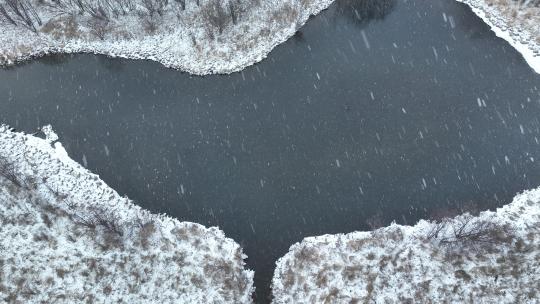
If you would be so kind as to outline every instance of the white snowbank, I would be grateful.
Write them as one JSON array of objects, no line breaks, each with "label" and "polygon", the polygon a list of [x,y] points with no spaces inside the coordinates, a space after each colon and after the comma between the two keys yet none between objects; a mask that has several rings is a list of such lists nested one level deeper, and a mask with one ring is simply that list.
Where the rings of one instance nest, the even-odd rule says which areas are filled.
[{"label": "white snowbank", "polygon": [[524,58],[536,73],[540,73],[540,7],[535,6],[532,1],[498,0],[456,0],[468,5],[473,11],[477,15],[489,25],[496,35],[510,43]]},{"label": "white snowbank", "polygon": [[221,34],[209,35],[201,10],[207,0],[201,0],[201,6],[195,6],[195,1],[187,1],[186,11],[179,11],[177,2],[171,1],[162,18],[156,23],[157,29],[151,34],[137,15],[143,8],[138,9],[130,15],[120,17],[111,24],[102,40],[91,34],[92,30],[86,25],[90,18],[76,15],[59,15],[46,6],[38,4],[49,1],[31,0],[37,3],[38,11],[45,22],[36,35],[24,28],[5,23],[0,34],[0,65],[11,65],[23,60],[52,53],[93,53],[132,59],[148,59],[160,62],[166,66],[199,75],[213,74],[217,73],[224,74],[241,70],[264,59],[271,50],[291,37],[312,16],[327,8],[334,0],[261,0],[239,18],[238,24],[227,26]]},{"label": "white snowbank", "polygon": [[272,284],[274,303],[476,303],[540,303],[540,188],[517,195],[512,202],[494,212],[486,211],[476,217],[466,214],[439,224],[422,220],[415,226],[394,225],[371,232],[355,232],[347,234],[327,235],[307,238],[291,247],[289,252],[277,262]]},{"label": "white snowbank", "polygon": [[9,303],[252,303],[253,272],[244,268],[246,257],[237,243],[227,237],[217,227],[207,228],[196,223],[182,222],[164,215],[154,215],[133,204],[129,199],[121,196],[94,175],[69,158],[50,127],[43,128],[45,139],[10,131],[7,126],[0,126],[0,302]]}]

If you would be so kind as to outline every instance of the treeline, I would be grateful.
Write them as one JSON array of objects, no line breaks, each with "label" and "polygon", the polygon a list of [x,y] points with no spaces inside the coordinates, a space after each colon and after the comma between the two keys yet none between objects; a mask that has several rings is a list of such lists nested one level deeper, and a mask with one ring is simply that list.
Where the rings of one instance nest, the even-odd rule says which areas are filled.
[{"label": "treeline", "polygon": [[52,12],[57,16],[66,15],[76,18],[80,16],[87,16],[86,22],[92,33],[100,39],[104,39],[106,34],[110,29],[111,21],[127,15],[135,15],[140,18],[146,31],[151,32],[156,30],[167,10],[173,11],[177,18],[179,25],[183,23],[183,12],[190,6],[199,7],[201,16],[205,30],[212,38],[217,34],[221,34],[226,27],[237,24],[243,14],[255,5],[259,5],[259,0],[35,0],[0,0],[0,24],[5,23],[24,27],[37,34],[43,23],[39,13],[41,9],[46,9]]}]

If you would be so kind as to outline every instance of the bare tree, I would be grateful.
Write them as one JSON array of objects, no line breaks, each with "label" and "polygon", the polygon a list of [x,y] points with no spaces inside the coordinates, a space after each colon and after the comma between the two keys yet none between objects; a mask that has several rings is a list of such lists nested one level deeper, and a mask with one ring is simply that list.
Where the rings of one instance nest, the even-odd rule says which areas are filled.
[{"label": "bare tree", "polygon": [[236,25],[242,14],[249,10],[252,7],[256,5],[260,4],[259,0],[250,1],[244,0],[229,0],[228,5],[228,10],[231,17],[232,22]]},{"label": "bare tree", "polygon": [[3,157],[0,157],[0,176],[1,176],[5,178],[15,185],[19,187],[23,187],[22,181],[20,180],[13,164]]},{"label": "bare tree", "polygon": [[1,4],[0,5],[0,23],[4,22],[8,22],[12,24],[13,25],[17,25],[17,23],[15,21]]},{"label": "bare tree", "polygon": [[485,219],[480,219],[468,214],[466,214],[453,219],[444,219],[433,224],[432,228],[425,237],[429,240],[435,240],[444,245],[457,246],[461,247],[465,246],[488,245],[492,245],[506,242],[512,239],[514,234],[512,229],[507,225],[500,224],[493,220]]},{"label": "bare tree", "polygon": [[143,25],[144,31],[148,34],[154,34],[156,31],[158,27],[158,20],[156,17],[152,16],[145,16],[143,20]]},{"label": "bare tree", "polygon": [[84,4],[85,10],[88,14],[95,19],[109,22],[110,18],[109,11],[106,6],[101,3],[101,1],[96,1],[95,3],[89,4]]},{"label": "bare tree", "polygon": [[214,36],[216,29],[220,35],[225,28],[230,19],[229,20],[228,14],[224,5],[223,1],[219,0],[210,0],[205,4],[201,10],[203,19],[205,22],[206,29],[209,35],[212,37]]},{"label": "bare tree", "polygon": [[64,14],[68,14],[81,13],[80,11],[76,12],[74,12],[74,7],[75,9],[74,3],[73,5],[74,0],[53,0],[49,1],[43,2],[43,5],[48,6],[48,8],[55,12],[55,13],[59,15]]},{"label": "bare tree", "polygon": [[168,4],[168,0],[142,0],[142,4],[143,6],[147,11],[150,17],[153,17],[156,13],[160,16],[162,16],[165,8]]},{"label": "bare tree", "polygon": [[124,16],[129,12],[135,10],[135,6],[132,0],[113,0],[112,4],[113,12],[116,18],[120,15],[124,15]]},{"label": "bare tree", "polygon": [[90,32],[99,39],[104,40],[109,30],[109,20],[107,19],[94,18],[90,20],[87,23],[90,28]]},{"label": "bare tree", "polygon": [[186,8],[186,0],[174,0],[180,4],[182,10],[185,10]]},{"label": "bare tree", "polygon": [[234,25],[236,25],[238,20],[238,11],[239,9],[237,4],[234,3],[236,2],[230,1],[228,3],[228,7],[231,18],[232,21]]},{"label": "bare tree", "polygon": [[39,15],[30,1],[26,0],[5,0],[5,4],[0,4],[0,13],[3,18],[2,19],[12,24],[17,25],[21,25],[25,27],[34,32],[37,32],[37,28],[36,25],[40,26],[42,25],[42,21]]},{"label": "bare tree", "polygon": [[[120,217],[116,215],[112,212],[108,210],[102,209],[99,207],[94,207],[84,212],[81,210],[71,209],[76,212],[73,215],[74,221],[79,224],[83,226],[93,230],[99,227],[103,228],[104,232],[116,235],[120,237],[124,235],[124,230],[122,225],[120,221]],[[81,215],[78,213],[85,213],[85,215]]]},{"label": "bare tree", "polygon": [[433,223],[431,228],[428,232],[426,236],[427,240],[434,240],[438,239],[441,234],[443,233],[446,228],[448,224],[448,220],[447,219],[443,219],[443,220]]}]

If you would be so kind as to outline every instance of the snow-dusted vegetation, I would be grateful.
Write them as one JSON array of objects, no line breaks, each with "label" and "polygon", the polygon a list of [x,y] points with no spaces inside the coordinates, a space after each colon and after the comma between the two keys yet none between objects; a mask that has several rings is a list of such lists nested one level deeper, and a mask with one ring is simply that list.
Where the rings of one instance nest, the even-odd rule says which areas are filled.
[{"label": "snow-dusted vegetation", "polygon": [[253,272],[244,268],[244,255],[238,244],[224,236],[223,232],[216,228],[206,228],[198,224],[178,221],[163,215],[154,215],[132,204],[127,198],[121,197],[97,177],[70,159],[50,128],[44,128],[45,139],[10,131],[6,126],[0,126],[0,303],[250,303],[253,290]]},{"label": "snow-dusted vegetation", "polygon": [[[263,59],[273,48],[290,37],[312,16],[327,8],[335,0],[105,0],[0,0],[0,65],[9,65],[38,56],[53,53],[70,53],[87,52],[134,59],[148,59],[157,61],[167,66],[199,75],[236,72]],[[492,27],[497,34],[508,41],[523,54],[527,61],[536,71],[540,71],[540,8],[537,0],[457,0],[467,4]],[[355,10],[357,16],[364,12]]]},{"label": "snow-dusted vegetation", "polygon": [[0,65],[9,65],[25,59],[50,53],[65,53],[88,52],[135,59],[149,59],[158,61],[165,65],[195,74],[228,73],[236,71],[261,60],[276,46],[290,37],[313,15],[328,7],[334,0],[134,0],[0,0]]},{"label": "snow-dusted vegetation", "polygon": [[538,73],[540,73],[540,1],[536,0],[457,0],[470,6],[476,14],[486,22],[498,36],[506,40],[523,55],[528,64]]},{"label": "snow-dusted vegetation", "polygon": [[540,189],[520,193],[511,203],[494,212],[484,211],[477,217],[467,214],[435,222],[421,221],[415,226],[401,226],[396,224],[370,232],[355,232],[343,235],[327,235],[307,238],[291,247],[289,252],[278,261],[273,280],[274,303],[500,303],[538,303],[540,298]]}]

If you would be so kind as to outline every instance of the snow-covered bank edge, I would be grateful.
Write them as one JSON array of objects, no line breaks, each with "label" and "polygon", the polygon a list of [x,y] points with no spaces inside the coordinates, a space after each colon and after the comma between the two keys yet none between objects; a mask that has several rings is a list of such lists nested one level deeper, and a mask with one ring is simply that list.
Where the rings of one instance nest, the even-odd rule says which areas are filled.
[{"label": "snow-covered bank edge", "polygon": [[[265,59],[272,50],[292,37],[301,26],[305,25],[309,18],[328,8],[336,0],[309,0],[295,1],[281,0],[276,2],[270,1],[262,1],[262,5],[251,12],[236,25],[225,30],[223,34],[216,39],[208,37],[201,29],[192,24],[192,28],[178,25],[172,12],[166,11],[162,27],[152,34],[145,34],[140,25],[141,21],[131,16],[120,18],[115,26],[118,30],[103,39],[94,38],[85,26],[79,26],[75,33],[69,33],[70,37],[65,37],[69,21],[57,20],[58,16],[45,11],[43,18],[57,22],[67,28],[54,28],[55,34],[39,31],[39,35],[31,33],[20,27],[5,25],[0,34],[0,66],[9,66],[35,58],[51,54],[91,53],[120,58],[150,60],[158,62],[167,67],[176,69],[196,75],[227,74],[240,71]],[[540,74],[540,43],[537,30],[520,26],[527,23],[521,21],[516,25],[512,25],[500,6],[488,5],[488,0],[457,0],[470,6],[474,12],[490,26],[496,35],[507,41],[522,54],[526,61],[536,72]],[[291,11],[281,10],[291,4],[299,11],[292,19],[278,22],[270,17],[272,14],[285,15]],[[195,8],[186,14],[187,18],[201,19],[201,12],[199,8]]]},{"label": "snow-covered bank edge", "polygon": [[[52,54],[90,53],[128,59],[144,59],[158,62],[169,68],[177,69],[194,75],[227,74],[240,71],[265,59],[274,48],[283,43],[293,36],[299,28],[307,22],[311,16],[315,16],[330,6],[335,0],[310,0],[305,2],[307,7],[303,8],[293,22],[281,24],[260,24],[264,13],[264,8],[260,8],[234,29],[226,30],[220,39],[225,40],[241,35],[245,35],[247,40],[238,42],[249,44],[256,38],[258,44],[246,49],[241,46],[212,41],[203,34],[195,34],[196,39],[188,33],[189,29],[180,28],[128,40],[119,38],[101,40],[97,39],[67,38],[55,39],[50,35],[42,33],[38,35],[28,33],[21,28],[7,26],[0,34],[0,66],[9,66],[39,57]],[[264,37],[255,37],[260,29],[268,30]],[[250,30],[246,33],[240,33],[242,26],[249,26]],[[203,55],[195,54],[201,46],[204,50]],[[192,41],[197,40],[197,45],[191,46]],[[18,40],[26,40],[20,45]],[[277,1],[282,4],[287,1]],[[127,20],[128,24],[133,21]]]},{"label": "snow-covered bank edge", "polygon": [[480,17],[492,30],[496,35],[506,41],[520,53],[529,65],[536,73],[540,73],[540,25],[537,25],[536,33],[533,31],[523,27],[514,28],[509,25],[508,18],[504,16],[500,10],[494,5],[488,5],[485,0],[455,0],[468,5],[476,15]]},{"label": "snow-covered bank edge", "polygon": [[252,303],[253,283],[253,271],[245,269],[244,255],[240,246],[216,227],[207,228],[198,224],[180,221],[165,215],[156,215],[144,210],[106,185],[97,175],[91,173],[70,158],[50,127],[43,128],[46,139],[11,131],[7,126],[1,125],[0,133],[0,302],[44,303],[54,301],[58,303],[81,303],[87,301],[101,303]]},{"label": "snow-covered bank edge", "polygon": [[511,203],[496,210],[482,212],[476,217],[466,214],[437,223],[421,220],[414,226],[404,226],[396,224],[370,232],[353,232],[348,234],[326,235],[305,238],[302,242],[292,245],[288,253],[277,261],[272,284],[274,303],[311,303],[315,302],[348,303],[461,303],[465,302],[500,303],[540,303],[540,208],[540,188],[518,194]]}]

